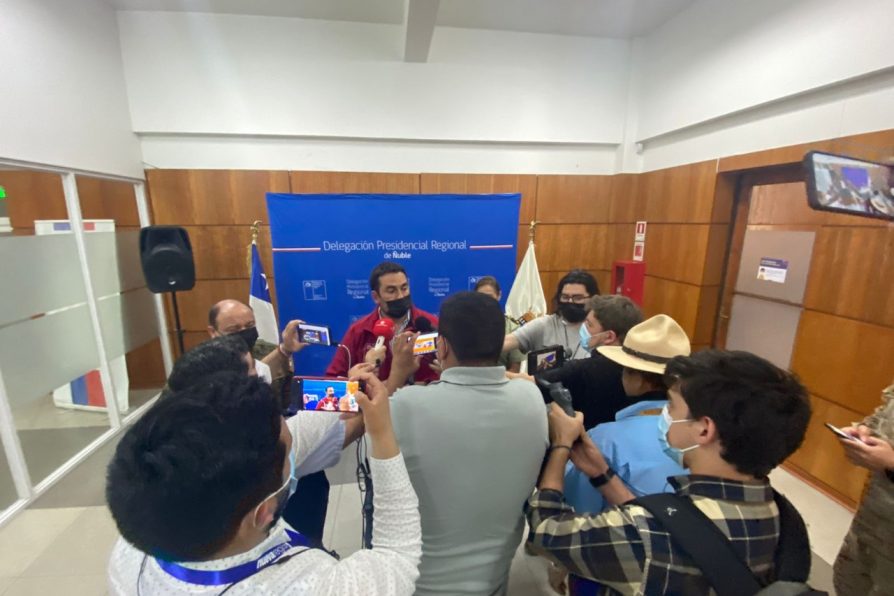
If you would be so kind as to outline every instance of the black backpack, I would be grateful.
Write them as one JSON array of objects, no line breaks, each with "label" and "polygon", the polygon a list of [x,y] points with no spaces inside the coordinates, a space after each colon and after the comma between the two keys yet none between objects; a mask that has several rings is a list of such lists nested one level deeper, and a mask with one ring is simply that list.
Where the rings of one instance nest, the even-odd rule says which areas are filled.
[{"label": "black backpack", "polygon": [[774,499],[779,510],[780,534],[774,558],[776,581],[762,587],[749,568],[733,549],[729,541],[716,525],[693,504],[692,500],[670,493],[656,494],[638,498],[631,503],[642,506],[664,525],[674,542],[692,558],[719,596],[828,596],[827,592],[814,590],[807,584],[811,563],[811,554],[806,526],[795,508],[785,497],[774,490]]}]

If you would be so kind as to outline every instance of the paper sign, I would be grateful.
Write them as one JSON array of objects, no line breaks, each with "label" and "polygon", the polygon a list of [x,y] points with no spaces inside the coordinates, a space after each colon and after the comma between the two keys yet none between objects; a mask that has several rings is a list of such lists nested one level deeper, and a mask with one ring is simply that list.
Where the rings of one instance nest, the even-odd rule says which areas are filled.
[{"label": "paper sign", "polygon": [[635,228],[635,242],[643,242],[645,241],[647,222],[645,221],[637,221]]},{"label": "paper sign", "polygon": [[644,261],[644,241],[637,241],[634,243],[633,260],[636,261]]},{"label": "paper sign", "polygon": [[781,284],[785,282],[789,263],[787,260],[781,259],[763,257],[761,259],[757,275],[757,279]]}]

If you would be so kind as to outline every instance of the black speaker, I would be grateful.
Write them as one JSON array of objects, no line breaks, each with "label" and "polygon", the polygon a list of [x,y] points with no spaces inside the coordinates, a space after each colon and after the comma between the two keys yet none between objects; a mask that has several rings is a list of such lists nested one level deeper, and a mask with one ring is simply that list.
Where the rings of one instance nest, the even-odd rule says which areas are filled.
[{"label": "black speaker", "polygon": [[192,289],[195,284],[195,266],[190,241],[186,229],[176,226],[151,226],[140,229],[140,250],[143,273],[150,291],[156,293],[184,291]]}]

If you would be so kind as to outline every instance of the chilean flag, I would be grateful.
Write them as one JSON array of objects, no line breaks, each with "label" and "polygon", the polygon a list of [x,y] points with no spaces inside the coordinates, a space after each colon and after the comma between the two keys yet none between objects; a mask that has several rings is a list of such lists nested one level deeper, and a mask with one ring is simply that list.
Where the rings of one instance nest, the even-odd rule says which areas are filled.
[{"label": "chilean flag", "polygon": [[253,241],[251,247],[251,281],[249,301],[249,305],[254,312],[256,326],[260,339],[278,345],[280,340],[276,318],[269,291],[269,287],[260,257],[256,242]]},{"label": "chilean flag", "polygon": [[106,400],[101,381],[99,370],[92,370],[86,374],[70,382],[68,385],[57,390],[60,394],[58,397],[63,401],[67,401],[68,395],[60,395],[66,393],[70,394],[70,403],[75,406],[106,407]]}]

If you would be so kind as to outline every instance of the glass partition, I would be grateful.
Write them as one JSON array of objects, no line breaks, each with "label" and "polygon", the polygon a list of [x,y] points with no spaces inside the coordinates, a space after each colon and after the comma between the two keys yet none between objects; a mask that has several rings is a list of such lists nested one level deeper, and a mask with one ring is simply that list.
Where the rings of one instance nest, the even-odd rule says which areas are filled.
[{"label": "glass partition", "polygon": [[[61,176],[57,174],[18,170],[0,170],[0,186],[4,187],[6,208],[12,233],[0,235],[0,301],[5,306],[0,311],[0,368],[10,411],[32,485],[36,485],[109,430],[110,422],[105,403],[107,396],[99,369],[100,363],[77,246],[66,208]],[[4,457],[0,476],[10,468]],[[7,496],[4,491],[0,496],[0,507]]]},{"label": "glass partition", "polygon": [[139,248],[139,213],[133,184],[78,175],[77,187],[84,226],[90,231],[85,234],[85,245],[93,289],[97,302],[105,352],[109,363],[121,414],[125,416],[159,393],[165,382],[165,375],[153,296],[148,290],[142,273]]}]

